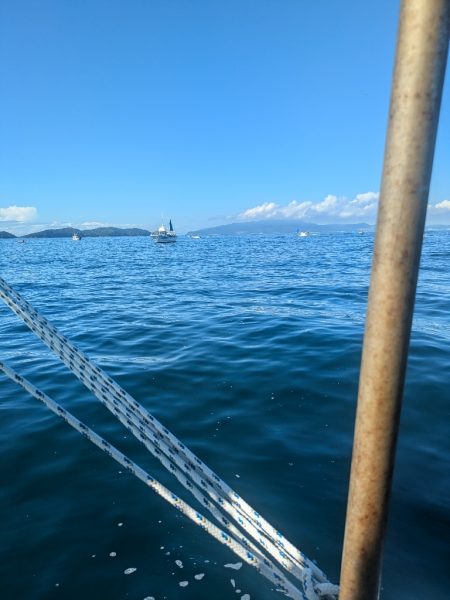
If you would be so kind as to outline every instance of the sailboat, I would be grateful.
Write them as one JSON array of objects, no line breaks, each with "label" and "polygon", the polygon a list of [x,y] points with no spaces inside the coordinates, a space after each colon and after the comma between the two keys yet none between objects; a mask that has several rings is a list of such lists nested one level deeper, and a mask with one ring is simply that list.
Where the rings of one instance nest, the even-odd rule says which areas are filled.
[{"label": "sailboat", "polygon": [[171,219],[169,221],[169,230],[167,230],[163,223],[156,231],[152,232],[151,237],[153,237],[156,243],[172,243],[176,242],[177,237],[173,227]]}]

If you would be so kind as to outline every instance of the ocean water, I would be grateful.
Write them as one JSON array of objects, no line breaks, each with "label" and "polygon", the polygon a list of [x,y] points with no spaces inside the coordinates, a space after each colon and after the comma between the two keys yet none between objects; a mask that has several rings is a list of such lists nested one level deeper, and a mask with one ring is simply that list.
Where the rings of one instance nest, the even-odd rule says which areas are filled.
[{"label": "ocean water", "polygon": [[[72,240],[0,240],[0,275],[25,296],[35,307],[147,408],[328,574],[336,583],[339,572],[358,377],[373,239],[373,235],[331,234],[297,238],[290,236],[213,237],[196,240],[182,238],[172,246],[155,245],[150,238],[112,238]],[[282,597],[249,565],[235,572],[223,566],[238,559],[14,384],[0,375],[0,594],[1,600],[80,599],[230,600],[248,594],[252,600],[270,600]],[[383,571],[383,600],[449,599],[450,582],[450,231],[428,231],[425,238]],[[173,479],[12,313],[0,304],[0,357],[178,493]]]}]

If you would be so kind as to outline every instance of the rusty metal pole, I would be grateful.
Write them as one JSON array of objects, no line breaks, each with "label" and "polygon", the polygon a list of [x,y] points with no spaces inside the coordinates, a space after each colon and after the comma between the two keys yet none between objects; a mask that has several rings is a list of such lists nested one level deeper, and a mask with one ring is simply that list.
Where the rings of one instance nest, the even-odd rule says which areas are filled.
[{"label": "rusty metal pole", "polygon": [[391,485],[418,271],[448,46],[450,23],[450,0],[403,0],[401,10],[380,200],[362,359],[340,584],[340,600],[374,600],[378,598],[383,544]]}]

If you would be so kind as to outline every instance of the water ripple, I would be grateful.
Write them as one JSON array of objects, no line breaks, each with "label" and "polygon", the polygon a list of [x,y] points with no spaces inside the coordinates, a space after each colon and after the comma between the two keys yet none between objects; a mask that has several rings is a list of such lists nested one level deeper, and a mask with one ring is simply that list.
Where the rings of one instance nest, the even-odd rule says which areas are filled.
[{"label": "water ripple", "polygon": [[[339,569],[357,385],[373,240],[371,235],[338,234],[300,239],[291,236],[185,239],[170,247],[159,247],[146,238],[85,239],[77,245],[68,240],[0,241],[0,273],[86,353],[159,418],[337,581]],[[149,597],[196,599],[236,597],[224,565],[234,558],[167,506],[22,391],[2,378],[0,419],[1,487],[2,538],[0,544],[2,598]],[[392,507],[385,555],[384,600],[407,598],[448,598],[450,553],[450,468],[448,381],[450,290],[450,233],[430,230],[426,236],[416,307]],[[0,357],[138,461],[169,486],[177,489],[171,478],[24,326],[4,306],[0,306]],[[250,568],[243,567],[235,577],[240,589],[261,600],[278,597]],[[172,575],[174,560],[182,560],[189,585],[181,590]],[[122,575],[131,564],[137,570],[131,578]],[[206,577],[195,582],[200,566]]]}]

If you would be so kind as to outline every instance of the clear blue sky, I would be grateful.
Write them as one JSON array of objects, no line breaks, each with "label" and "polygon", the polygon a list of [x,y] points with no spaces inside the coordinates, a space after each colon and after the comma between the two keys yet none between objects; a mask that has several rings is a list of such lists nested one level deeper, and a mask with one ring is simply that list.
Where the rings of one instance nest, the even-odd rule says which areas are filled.
[{"label": "clear blue sky", "polygon": [[[31,230],[54,224],[97,222],[120,225],[133,224],[153,228],[159,224],[162,213],[173,220],[179,230],[219,224],[244,213],[249,218],[304,214],[309,216],[318,202],[323,216],[333,204],[347,209],[357,196],[365,204],[376,202],[376,197],[357,195],[379,191],[379,185],[399,7],[398,0],[157,0],[3,0],[0,5],[0,230]],[[450,92],[446,85],[430,203],[450,200]],[[450,204],[441,214],[450,216]]]}]

